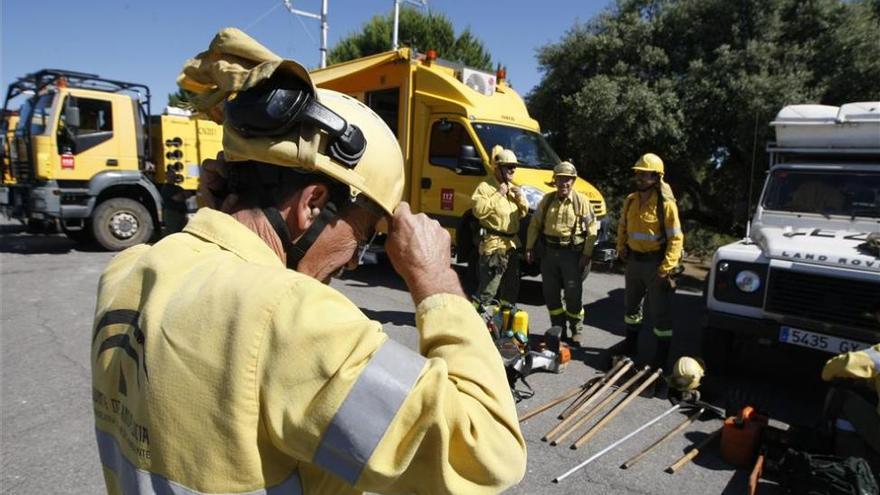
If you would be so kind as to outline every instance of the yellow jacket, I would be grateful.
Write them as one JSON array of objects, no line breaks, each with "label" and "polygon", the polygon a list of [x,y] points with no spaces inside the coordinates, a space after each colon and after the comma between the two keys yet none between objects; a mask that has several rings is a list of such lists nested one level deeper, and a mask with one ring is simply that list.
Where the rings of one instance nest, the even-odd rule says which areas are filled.
[{"label": "yellow jacket", "polygon": [[657,212],[657,191],[653,191],[645,204],[640,203],[638,192],[631,193],[626,197],[618,226],[617,241],[617,252],[623,251],[624,246],[628,246],[630,250],[645,253],[660,250],[663,231],[665,230],[666,240],[666,248],[664,257],[658,268],[658,273],[667,274],[679,264],[682,253],[684,238],[675,201],[671,194],[664,196],[663,204],[665,226],[661,229]]},{"label": "yellow jacket", "polygon": [[[490,254],[497,250],[506,251],[520,247],[519,235],[520,221],[528,212],[528,203],[522,194],[517,195],[510,191],[505,195],[500,194],[497,183],[493,180],[480,183],[472,195],[472,210],[475,216],[486,231],[482,237],[480,245],[480,254]],[[510,236],[501,236],[491,231],[502,232]]]},{"label": "yellow jacket", "polygon": [[[844,353],[836,356],[827,361],[822,371],[822,380],[830,381],[836,378],[859,379],[869,380],[873,385],[879,397],[880,395],[880,343],[861,351]],[[880,405],[878,405],[878,414],[880,414]]]},{"label": "yellow jacket", "polygon": [[420,332],[420,355],[388,338],[378,322],[371,321],[341,293],[309,277],[288,270],[261,239],[229,215],[202,208],[183,231],[152,246],[138,245],[113,258],[100,279],[92,344],[93,401],[97,440],[109,493],[165,493],[170,486],[183,487],[190,493],[307,493],[347,494],[365,491],[408,493],[495,493],[518,482],[524,474],[526,453],[502,362],[481,319],[465,299],[444,293],[427,298],[416,307],[416,325]]},{"label": "yellow jacket", "polygon": [[[555,190],[545,194],[531,219],[527,234],[526,250],[532,250],[541,234],[562,239],[571,239],[573,227],[574,229],[574,245],[584,243],[582,254],[591,256],[598,233],[599,224],[590,202],[584,194],[574,191],[568,197],[560,202]],[[574,195],[578,195],[577,202],[578,210],[576,212]]]}]

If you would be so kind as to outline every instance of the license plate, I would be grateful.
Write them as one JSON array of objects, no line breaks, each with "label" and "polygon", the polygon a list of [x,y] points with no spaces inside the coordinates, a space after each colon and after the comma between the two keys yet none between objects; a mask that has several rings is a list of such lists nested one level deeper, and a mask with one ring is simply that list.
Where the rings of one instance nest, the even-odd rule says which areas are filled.
[{"label": "license plate", "polygon": [[790,327],[782,326],[779,332],[779,342],[801,346],[834,354],[849,352],[869,348],[868,344],[861,342],[837,337]]}]

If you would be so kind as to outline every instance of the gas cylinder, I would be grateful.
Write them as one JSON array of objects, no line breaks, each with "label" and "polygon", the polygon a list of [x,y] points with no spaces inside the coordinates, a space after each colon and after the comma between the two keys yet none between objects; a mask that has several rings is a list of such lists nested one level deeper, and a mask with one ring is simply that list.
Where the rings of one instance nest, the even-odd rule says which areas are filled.
[{"label": "gas cylinder", "polygon": [[528,342],[528,337],[529,333],[528,328],[528,312],[521,310],[519,310],[514,313],[512,327],[514,334],[518,341],[524,344]]}]

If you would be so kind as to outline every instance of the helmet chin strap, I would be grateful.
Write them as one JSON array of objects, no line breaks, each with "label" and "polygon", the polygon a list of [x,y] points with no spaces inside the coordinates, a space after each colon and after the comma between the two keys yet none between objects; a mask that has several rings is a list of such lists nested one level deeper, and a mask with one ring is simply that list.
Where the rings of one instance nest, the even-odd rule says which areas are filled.
[{"label": "helmet chin strap", "polygon": [[281,242],[286,255],[286,267],[296,271],[298,264],[323,230],[337,215],[337,209],[334,203],[328,201],[319,215],[294,244],[292,241],[288,227],[277,208],[273,206],[263,206],[262,210]]}]

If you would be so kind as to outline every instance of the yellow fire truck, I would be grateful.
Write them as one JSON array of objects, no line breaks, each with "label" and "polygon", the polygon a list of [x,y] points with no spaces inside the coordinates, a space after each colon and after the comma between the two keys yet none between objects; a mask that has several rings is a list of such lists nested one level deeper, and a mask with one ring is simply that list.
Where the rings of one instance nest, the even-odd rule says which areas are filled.
[{"label": "yellow fire truck", "polygon": [[0,189],[0,206],[7,215],[30,223],[41,222],[56,224],[70,237],[82,241],[93,239],[106,249],[117,250],[154,239],[167,218],[185,218],[185,212],[196,208],[194,192],[198,182],[198,165],[202,159],[215,156],[221,148],[222,130],[213,122],[193,118],[184,111],[149,117],[150,91],[146,85],[104,79],[97,75],[63,70],[45,69],[26,76],[9,85],[2,113],[7,114],[10,104],[21,100],[17,121],[3,119],[9,124],[2,160],[4,166],[3,183]]},{"label": "yellow fire truck", "polygon": [[[475,240],[477,228],[470,210],[471,196],[477,185],[494,174],[489,154],[495,144],[513,150],[522,164],[518,169],[513,182],[524,191],[533,212],[545,193],[552,189],[552,168],[561,161],[541,134],[538,122],[529,116],[523,99],[507,84],[503,70],[491,74],[440,60],[432,50],[423,55],[406,48],[337,64],[311,72],[314,84],[354,96],[375,111],[396,134],[405,159],[407,179],[404,197],[416,212],[422,212],[436,219],[452,233],[459,260],[475,261]],[[602,222],[602,241],[608,237],[605,222],[606,206],[603,197],[591,183],[579,178],[574,189],[586,194]],[[596,249],[595,258],[602,261],[614,256],[613,249]],[[521,235],[525,233],[527,222],[523,222]]]}]

